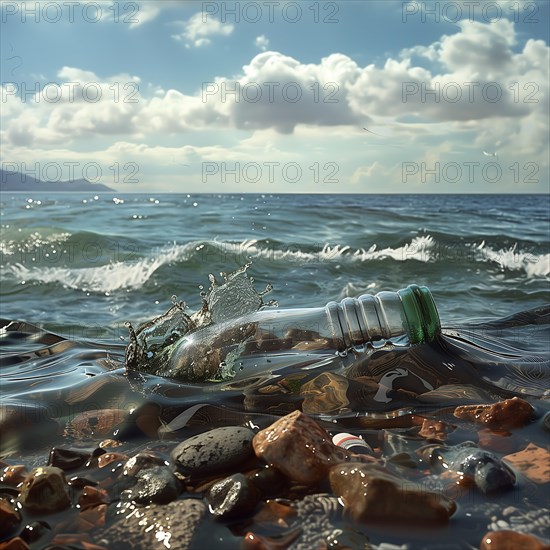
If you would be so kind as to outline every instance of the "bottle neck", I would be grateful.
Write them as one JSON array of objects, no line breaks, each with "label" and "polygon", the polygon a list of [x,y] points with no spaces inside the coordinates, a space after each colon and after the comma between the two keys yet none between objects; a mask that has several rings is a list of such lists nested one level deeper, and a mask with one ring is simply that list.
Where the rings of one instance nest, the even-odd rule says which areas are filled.
[{"label": "bottle neck", "polygon": [[327,318],[333,334],[341,343],[343,348],[362,345],[368,342],[380,340],[389,340],[406,334],[411,344],[417,344],[430,341],[440,332],[440,319],[432,295],[426,287],[420,287],[416,285],[411,285],[406,288],[395,292],[381,292],[375,295],[363,295],[358,298],[347,298],[338,303],[330,302],[325,308]]}]

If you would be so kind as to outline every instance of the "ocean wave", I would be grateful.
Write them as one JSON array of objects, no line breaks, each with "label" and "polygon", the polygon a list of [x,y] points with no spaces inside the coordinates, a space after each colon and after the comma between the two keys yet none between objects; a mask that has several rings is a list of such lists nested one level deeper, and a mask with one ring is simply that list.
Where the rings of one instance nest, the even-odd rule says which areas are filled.
[{"label": "ocean wave", "polygon": [[10,273],[19,281],[36,281],[42,283],[58,283],[68,288],[91,292],[105,293],[120,290],[141,288],[160,267],[173,262],[185,260],[191,257],[196,248],[195,243],[189,243],[185,245],[176,245],[160,248],[152,258],[143,258],[134,263],[124,262],[115,262],[100,266],[80,268],[60,267],[30,267],[20,264],[7,266],[6,271]]},{"label": "ocean wave", "polygon": [[503,248],[496,250],[489,246],[486,246],[484,241],[476,248],[479,252],[478,257],[480,261],[487,261],[495,263],[501,267],[501,269],[513,271],[522,270],[526,273],[528,277],[544,277],[550,275],[550,254],[536,254],[519,250],[517,248],[517,243],[508,248]]},{"label": "ocean wave", "polygon": [[518,250],[518,246],[496,250],[482,242],[478,244],[462,243],[459,248],[440,245],[429,235],[415,237],[408,243],[395,248],[389,247],[378,249],[375,243],[369,248],[353,248],[347,245],[327,243],[318,247],[305,245],[285,247],[284,243],[273,243],[269,241],[249,240],[234,242],[217,240],[207,241],[193,241],[182,245],[174,243],[152,251],[151,256],[134,261],[119,261],[92,267],[57,266],[53,267],[27,266],[19,262],[5,267],[5,272],[21,282],[34,281],[45,284],[57,283],[69,288],[91,292],[106,293],[120,290],[141,288],[161,266],[172,263],[201,260],[207,270],[214,261],[222,259],[246,263],[251,260],[268,260],[285,263],[363,262],[389,260],[402,262],[412,260],[426,263],[479,262],[498,265],[503,270],[516,271],[522,269],[528,278],[544,277],[550,275],[550,254],[536,254]]}]

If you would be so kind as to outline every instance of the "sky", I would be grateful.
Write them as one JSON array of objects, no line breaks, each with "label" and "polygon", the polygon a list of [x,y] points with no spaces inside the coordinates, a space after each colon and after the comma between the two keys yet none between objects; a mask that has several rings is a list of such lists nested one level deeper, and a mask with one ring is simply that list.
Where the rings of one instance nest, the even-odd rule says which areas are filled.
[{"label": "sky", "polygon": [[549,0],[359,1],[270,1],[218,2],[170,1],[101,2],[1,0],[1,168],[52,181],[86,178],[123,192],[432,193],[549,193]]}]

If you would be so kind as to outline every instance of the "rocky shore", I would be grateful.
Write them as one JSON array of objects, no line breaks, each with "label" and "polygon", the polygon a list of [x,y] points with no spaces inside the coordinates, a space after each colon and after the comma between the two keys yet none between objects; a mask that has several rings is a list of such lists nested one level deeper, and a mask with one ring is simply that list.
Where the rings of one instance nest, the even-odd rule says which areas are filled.
[{"label": "rocky shore", "polygon": [[[53,447],[41,466],[33,468],[12,458],[0,463],[0,550],[53,549],[187,549],[224,548],[252,550],[329,549],[467,548],[448,536],[455,521],[480,532],[476,543],[481,550],[550,549],[550,513],[547,495],[550,488],[550,452],[547,445],[534,444],[521,434],[527,426],[538,431],[540,440],[548,442],[550,413],[541,412],[518,397],[492,404],[459,406],[444,417],[411,415],[401,419],[400,426],[371,432],[360,454],[333,443],[331,425],[296,410],[262,428],[253,424],[217,426],[180,441],[152,438],[138,448],[121,438],[97,440],[98,433],[82,436],[78,445]],[[109,421],[99,431],[103,434],[114,433],[122,419],[111,413]],[[527,497],[542,500],[546,505],[529,504]],[[516,495],[512,506],[506,495]],[[397,544],[391,534],[400,533]]]}]

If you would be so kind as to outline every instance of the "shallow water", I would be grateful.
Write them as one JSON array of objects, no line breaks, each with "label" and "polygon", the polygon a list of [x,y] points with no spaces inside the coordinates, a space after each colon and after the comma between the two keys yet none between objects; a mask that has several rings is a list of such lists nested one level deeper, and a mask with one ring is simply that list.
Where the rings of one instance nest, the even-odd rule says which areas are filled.
[{"label": "shallow water", "polygon": [[[168,196],[88,197],[58,195],[50,198],[15,195],[2,197],[2,364],[0,375],[2,405],[22,410],[32,429],[3,432],[1,453],[11,463],[44,464],[50,446],[92,446],[108,436],[89,438],[65,426],[80,413],[97,409],[122,409],[132,413],[112,436],[125,442],[124,451],[130,454],[154,441],[135,428],[135,417],[160,416],[157,438],[167,445],[215,426],[251,423],[263,428],[278,417],[298,408],[318,419],[331,433],[345,431],[361,435],[387,458],[417,449],[419,442],[411,423],[411,415],[426,415],[458,424],[452,413],[455,405],[489,403],[518,395],[536,407],[534,421],[511,436],[519,447],[530,441],[547,448],[548,435],[541,422],[550,405],[550,317],[548,279],[550,271],[547,236],[548,197],[454,197],[452,203],[441,196]],[[295,354],[272,353],[237,379],[221,383],[189,384],[143,373],[125,372],[126,320],[136,325],[166,311],[173,293],[197,310],[210,273],[232,271],[250,260],[257,290],[272,282],[279,307],[315,307],[350,296],[402,288],[413,282],[431,288],[444,326],[443,335],[431,343],[409,348],[369,348],[342,356],[318,352]],[[490,498],[471,490],[447,528],[426,530],[378,526],[363,528],[373,543],[412,544],[411,548],[441,548],[442,541],[461,541],[448,548],[476,548],[492,517],[511,504],[525,511],[550,507],[547,484],[537,485],[520,476],[515,490]],[[451,436],[448,445],[477,438],[476,427],[458,422],[460,429]],[[404,467],[403,475],[418,479],[418,473]]]}]

